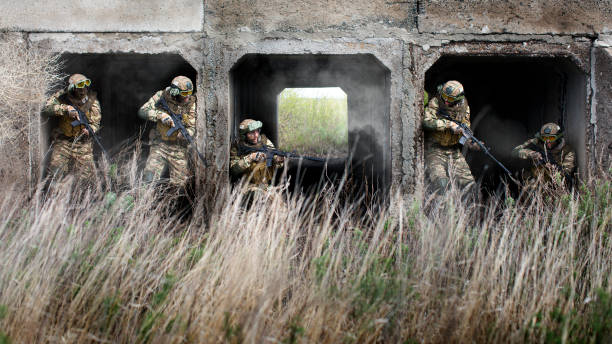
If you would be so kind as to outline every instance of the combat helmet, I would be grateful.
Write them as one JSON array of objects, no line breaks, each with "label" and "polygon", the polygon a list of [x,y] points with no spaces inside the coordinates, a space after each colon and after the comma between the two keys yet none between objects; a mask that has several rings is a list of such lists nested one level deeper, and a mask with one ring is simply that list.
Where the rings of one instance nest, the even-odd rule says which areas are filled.
[{"label": "combat helmet", "polygon": [[76,88],[83,88],[88,87],[91,85],[91,81],[85,76],[81,74],[74,74],[69,77],[68,82],[68,91],[72,91]]},{"label": "combat helmet", "polygon": [[244,119],[239,125],[239,132],[241,136],[243,136],[247,134],[247,133],[255,130],[260,129],[263,127],[263,123],[260,121],[255,120],[251,119]]},{"label": "combat helmet", "polygon": [[179,95],[185,97],[190,96],[193,92],[193,83],[188,77],[184,76],[177,76],[171,81],[170,90],[170,95],[175,96]]},{"label": "combat helmet", "polygon": [[462,84],[455,80],[451,80],[438,87],[438,92],[443,100],[450,105],[456,104],[457,103],[464,99],[464,89]]},{"label": "combat helmet", "polygon": [[542,126],[540,130],[536,135],[539,140],[547,143],[551,143],[556,141],[563,136],[561,129],[559,125],[555,123],[547,123]]}]

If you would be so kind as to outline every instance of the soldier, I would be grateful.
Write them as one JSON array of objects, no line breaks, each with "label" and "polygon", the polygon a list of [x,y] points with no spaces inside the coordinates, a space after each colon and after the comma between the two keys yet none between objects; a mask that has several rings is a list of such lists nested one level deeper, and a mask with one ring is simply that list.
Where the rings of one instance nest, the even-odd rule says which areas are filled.
[{"label": "soldier", "polygon": [[262,122],[251,119],[244,119],[239,126],[239,139],[232,144],[230,152],[230,172],[234,178],[238,178],[245,176],[250,177],[249,182],[251,185],[250,190],[258,189],[261,190],[266,190],[271,183],[275,168],[282,168],[284,162],[284,158],[279,156],[275,156],[273,166],[269,167],[266,166],[265,154],[260,152],[254,152],[243,154],[240,147],[245,146],[259,148],[265,145],[269,148],[275,149],[274,144],[261,132]]},{"label": "soldier", "polygon": [[[462,153],[460,141],[463,135],[461,127],[452,121],[444,118],[444,114],[470,127],[470,109],[464,95],[463,86],[457,81],[449,81],[438,87],[437,95],[430,100],[426,108],[422,124],[425,131],[425,149],[426,175],[432,185],[438,189],[442,190],[446,188],[450,179],[449,166],[454,166],[456,180],[460,188],[473,187],[474,179]],[[474,143],[468,140],[467,145],[470,149],[478,150],[480,148]]]},{"label": "soldier", "polygon": [[77,125],[73,127],[71,123],[79,118],[77,109],[84,113],[94,133],[100,129],[101,113],[101,108],[95,92],[90,90],[91,80],[81,74],[72,74],[68,80],[68,86],[52,95],[47,101],[42,113],[46,115],[59,117],[59,125],[52,133],[53,141],[52,145],[53,149],[48,168],[48,175],[53,176],[60,176],[74,170],[82,181],[91,181],[95,174],[95,166],[93,154],[92,136],[84,125]]},{"label": "soldier", "polygon": [[[534,165],[531,170],[527,175],[528,180],[525,186],[527,190],[533,190],[543,183],[559,183],[558,185],[572,184],[572,177],[575,167],[575,153],[571,146],[565,142],[560,126],[555,123],[548,123],[543,125],[535,137],[518,146],[513,149],[512,154],[516,158],[533,161]],[[559,178],[553,178],[554,173],[559,173]]]},{"label": "soldier", "polygon": [[170,86],[155,93],[140,109],[138,113],[140,117],[157,123],[151,134],[151,143],[150,152],[144,170],[144,178],[145,182],[159,181],[163,172],[167,167],[169,174],[169,184],[179,190],[185,188],[192,175],[188,166],[188,142],[179,129],[167,137],[167,132],[175,125],[169,113],[162,108],[162,98],[166,102],[169,109],[181,117],[183,125],[191,137],[195,137],[196,109],[196,95],[193,91],[193,82],[186,76],[177,76],[171,82]]}]

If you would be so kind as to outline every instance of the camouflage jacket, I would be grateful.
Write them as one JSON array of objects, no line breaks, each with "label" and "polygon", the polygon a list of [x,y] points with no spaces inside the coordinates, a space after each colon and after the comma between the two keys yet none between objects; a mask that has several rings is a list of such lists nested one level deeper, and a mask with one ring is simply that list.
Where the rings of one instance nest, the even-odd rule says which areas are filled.
[{"label": "camouflage jacket", "polygon": [[453,118],[464,123],[469,127],[470,125],[470,109],[465,99],[458,104],[452,107],[448,107],[444,105],[440,105],[441,103],[438,95],[430,100],[426,108],[422,124],[425,131],[425,140],[430,141],[432,140],[443,147],[457,145],[462,135],[458,134],[454,134],[448,126],[451,121],[443,118],[439,113],[440,111],[444,111]]},{"label": "camouflage jacket", "polygon": [[[271,140],[269,140],[263,133],[260,137],[260,141],[258,144],[254,145],[245,142],[241,140],[239,141],[234,141],[231,146],[230,153],[230,173],[235,177],[239,177],[241,176],[250,169],[257,163],[253,161],[249,158],[250,153],[241,154],[239,145],[245,145],[245,146],[258,148],[263,146],[265,144],[269,148],[275,149],[275,147]],[[283,163],[274,161],[274,168],[282,168]]]},{"label": "camouflage jacket", "polygon": [[50,116],[55,116],[59,117],[59,129],[64,136],[72,138],[78,137],[85,126],[81,125],[73,127],[71,124],[74,120],[68,116],[67,106],[70,105],[76,107],[84,113],[93,131],[96,132],[100,129],[101,115],[101,108],[95,92],[89,92],[83,103],[77,99],[72,97],[64,90],[60,90],[51,96],[47,101],[42,111],[43,114]]},{"label": "camouflage jacket", "polygon": [[[571,175],[575,168],[575,153],[571,146],[565,142],[565,138],[562,138],[558,145],[552,149],[546,151],[544,144],[537,138],[533,138],[514,148],[512,152],[513,156],[520,159],[531,159],[530,155],[536,152],[541,153],[545,161],[549,156],[562,167],[564,173]],[[536,164],[531,171],[531,176],[534,177],[546,174],[548,170],[542,164]]]},{"label": "camouflage jacket", "polygon": [[141,118],[156,122],[157,122],[156,131],[157,131],[156,135],[152,135],[156,140],[160,138],[164,141],[173,142],[177,141],[179,131],[175,131],[172,135],[166,136],[167,131],[171,129],[171,126],[163,124],[159,118],[160,115],[167,112],[157,105],[161,97],[164,97],[171,111],[178,115],[180,115],[184,126],[190,136],[195,137],[196,129],[196,121],[197,113],[196,107],[197,99],[195,93],[190,96],[190,100],[186,104],[181,104],[175,101],[169,93],[169,88],[157,92],[140,108],[138,113]]}]

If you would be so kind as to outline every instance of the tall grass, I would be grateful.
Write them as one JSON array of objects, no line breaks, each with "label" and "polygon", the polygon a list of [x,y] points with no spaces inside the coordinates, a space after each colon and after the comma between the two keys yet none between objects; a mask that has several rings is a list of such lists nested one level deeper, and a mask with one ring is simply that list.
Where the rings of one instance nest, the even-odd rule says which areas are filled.
[{"label": "tall grass", "polygon": [[347,99],[329,98],[310,98],[302,96],[294,89],[286,89],[279,95],[278,104],[279,138],[279,148],[290,151],[297,151],[306,155],[340,157],[348,155],[348,118]]},{"label": "tall grass", "polygon": [[[1,180],[4,192],[0,196],[0,343],[85,342],[157,343],[208,342],[284,343],[391,342],[413,343],[482,342],[606,343],[612,339],[611,253],[612,177],[610,169],[582,186],[577,192],[554,199],[539,193],[519,203],[510,198],[491,197],[486,203],[474,202],[454,188],[441,197],[433,195],[419,186],[413,195],[391,195],[386,205],[346,201],[342,190],[329,186],[312,196],[287,194],[281,187],[257,195],[249,208],[245,208],[241,187],[232,189],[209,176],[204,196],[193,201],[191,217],[176,211],[171,198],[160,198],[158,189],[141,183],[137,167],[138,149],[103,184],[113,183],[113,194],[75,186],[70,178],[54,182],[46,193],[25,194],[22,182],[4,174]],[[1,85],[2,119],[10,121],[10,114],[24,115],[30,125],[39,121],[32,111],[41,105],[34,100],[22,109],[11,108],[25,102],[11,95],[12,81]],[[36,63],[42,73],[48,58]],[[10,138],[2,141],[2,149],[9,149]]]},{"label": "tall grass", "polygon": [[40,111],[46,99],[46,92],[57,84],[62,77],[59,72],[58,57],[42,50],[27,48],[25,43],[13,35],[0,33],[0,179],[13,180],[18,180],[22,183],[29,183],[33,188],[37,180],[38,164],[39,121]]},{"label": "tall grass", "polygon": [[453,189],[443,197],[433,196],[422,190],[407,198],[394,195],[387,206],[339,202],[339,193],[330,188],[315,196],[289,195],[277,190],[259,194],[249,209],[244,209],[241,191],[218,186],[216,201],[196,201],[191,218],[180,220],[154,192],[137,184],[113,197],[82,194],[76,204],[69,184],[57,185],[45,201],[27,200],[18,189],[5,193],[0,200],[0,335],[17,342],[135,342],[150,343],[207,342],[426,342],[603,342],[611,340],[611,262],[610,221],[612,217],[610,175],[584,186],[581,193],[564,197],[553,205],[538,195],[523,203],[493,197],[485,205],[465,202],[460,191]]}]

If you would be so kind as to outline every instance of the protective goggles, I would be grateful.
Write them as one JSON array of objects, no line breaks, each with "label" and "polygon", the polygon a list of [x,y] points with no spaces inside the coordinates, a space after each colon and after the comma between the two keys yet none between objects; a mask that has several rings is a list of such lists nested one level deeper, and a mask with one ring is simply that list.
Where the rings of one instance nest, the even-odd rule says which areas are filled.
[{"label": "protective goggles", "polygon": [[74,85],[76,88],[80,88],[89,87],[91,83],[92,82],[88,79],[87,79],[80,81],[74,84]]},{"label": "protective goggles", "polygon": [[548,143],[556,141],[558,138],[558,136],[556,135],[542,135],[540,138],[542,141]]},{"label": "protective goggles", "polygon": [[180,91],[180,93],[179,94],[184,97],[190,96],[193,92],[194,91],[191,90],[187,91]]},{"label": "protective goggles", "polygon": [[241,132],[246,133],[254,131],[259,129],[262,128],[263,125],[261,121],[252,121],[246,126],[240,126],[240,128]]},{"label": "protective goggles", "polygon": [[452,104],[461,101],[464,97],[463,93],[455,97],[451,96],[448,95],[442,92],[441,95],[443,99],[447,102]]}]

